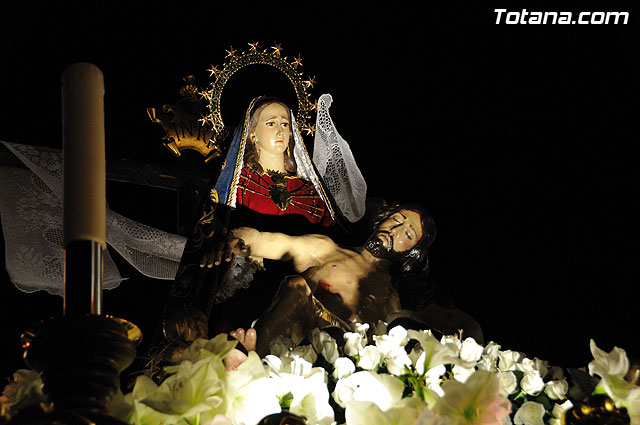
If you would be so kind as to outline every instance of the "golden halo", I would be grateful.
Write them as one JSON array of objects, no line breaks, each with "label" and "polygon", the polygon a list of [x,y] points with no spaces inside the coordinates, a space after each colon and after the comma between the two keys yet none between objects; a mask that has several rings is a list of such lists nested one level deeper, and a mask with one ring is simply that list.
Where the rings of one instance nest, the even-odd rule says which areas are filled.
[{"label": "golden halo", "polygon": [[299,128],[310,134],[315,133],[315,128],[309,122],[312,116],[311,112],[317,108],[317,102],[312,103],[309,99],[310,95],[307,91],[316,83],[315,76],[304,81],[302,73],[297,68],[302,66],[302,58],[299,56],[291,61],[286,57],[281,56],[282,47],[277,43],[270,49],[258,50],[258,42],[254,43],[247,43],[250,47],[249,51],[239,54],[232,47],[226,51],[229,61],[223,65],[221,69],[214,65],[208,70],[216,80],[211,84],[211,88],[202,92],[202,96],[209,101],[209,114],[201,119],[203,125],[209,123],[213,131],[212,140],[217,141],[218,137],[224,134],[225,126],[222,118],[220,105],[222,93],[231,76],[244,67],[252,65],[269,65],[284,73],[294,87],[298,102],[296,121]]}]

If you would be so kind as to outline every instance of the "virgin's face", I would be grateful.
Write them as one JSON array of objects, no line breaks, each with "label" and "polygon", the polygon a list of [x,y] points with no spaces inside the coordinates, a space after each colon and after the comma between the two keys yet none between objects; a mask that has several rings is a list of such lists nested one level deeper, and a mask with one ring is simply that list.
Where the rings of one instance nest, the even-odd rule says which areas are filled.
[{"label": "virgin's face", "polygon": [[260,150],[273,155],[283,154],[289,144],[290,134],[290,119],[288,110],[282,105],[278,103],[271,103],[260,111],[255,129],[249,135],[251,140],[258,146]]}]

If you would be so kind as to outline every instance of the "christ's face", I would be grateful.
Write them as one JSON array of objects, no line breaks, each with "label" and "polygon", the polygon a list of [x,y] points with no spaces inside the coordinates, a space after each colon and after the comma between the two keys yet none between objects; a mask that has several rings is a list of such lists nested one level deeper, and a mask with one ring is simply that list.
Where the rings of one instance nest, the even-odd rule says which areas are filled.
[{"label": "christ's face", "polygon": [[365,244],[365,249],[378,258],[392,258],[397,256],[394,254],[405,252],[415,247],[418,242],[422,237],[423,233],[421,218],[420,214],[412,210],[404,209],[394,213],[380,223],[372,236]]},{"label": "christ's face", "polygon": [[423,233],[420,214],[414,211],[404,209],[395,213],[379,224],[376,234],[377,238],[382,240],[382,244],[388,249],[398,252],[403,252],[412,249],[422,237]]},{"label": "christ's face", "polygon": [[289,144],[290,134],[290,121],[289,112],[284,106],[279,103],[271,103],[262,109],[259,114],[256,126],[250,133],[251,140],[255,143],[259,150],[267,153],[273,155],[283,154]]}]

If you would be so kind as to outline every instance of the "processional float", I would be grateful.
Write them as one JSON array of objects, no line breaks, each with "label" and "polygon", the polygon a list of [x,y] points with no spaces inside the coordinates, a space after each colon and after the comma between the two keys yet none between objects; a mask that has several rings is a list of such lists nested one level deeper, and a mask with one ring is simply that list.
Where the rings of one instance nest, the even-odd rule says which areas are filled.
[{"label": "processional float", "polygon": [[[102,73],[93,64],[79,63],[66,68],[62,80],[64,207],[64,249],[65,253],[64,304],[62,316],[39,323],[23,335],[26,365],[41,373],[44,385],[43,391],[51,403],[52,410],[30,409],[12,418],[9,424],[120,425],[125,423],[109,415],[108,404],[120,385],[120,373],[132,364],[136,354],[135,341],[140,336],[137,327],[123,319],[112,318],[102,312],[102,258],[105,244],[105,214],[106,208],[105,185],[104,85]],[[256,51],[257,42],[250,55],[241,55],[243,61],[233,61],[234,50],[230,51],[232,66],[225,65],[222,71],[212,66],[211,72],[219,83],[204,93],[211,106],[201,128],[196,113],[187,106],[197,106],[195,95],[200,94],[191,77],[186,79],[187,84],[181,93],[189,102],[159,111],[148,109],[149,117],[167,130],[166,146],[177,157],[183,149],[197,150],[207,162],[221,155],[221,147],[214,136],[226,134],[219,112],[220,91],[229,77],[243,66],[259,63],[271,65],[284,63],[276,59],[280,54],[279,46],[271,53]],[[566,416],[566,424],[591,424],[597,412],[612,413],[611,401],[592,398],[575,407]],[[293,71],[289,77],[296,88],[299,101],[298,113],[305,116],[299,122],[304,122],[315,105],[307,101],[306,91],[298,92],[298,87],[311,86],[315,80],[302,81]],[[304,418],[282,415],[264,418],[262,424],[274,423],[305,424]],[[300,59],[289,65],[295,70]],[[313,127],[309,126],[305,130],[313,132]]]}]

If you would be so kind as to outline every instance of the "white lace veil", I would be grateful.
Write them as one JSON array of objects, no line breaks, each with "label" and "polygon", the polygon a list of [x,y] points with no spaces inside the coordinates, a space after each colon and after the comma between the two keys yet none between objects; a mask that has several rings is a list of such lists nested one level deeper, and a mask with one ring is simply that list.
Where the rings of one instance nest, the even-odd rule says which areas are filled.
[{"label": "white lace veil", "polygon": [[[64,256],[61,248],[62,244],[62,154],[59,150],[2,142],[4,145],[30,169],[0,167],[0,212],[4,234],[7,270],[11,280],[17,288],[25,292],[43,290],[56,295],[63,295]],[[175,277],[186,239],[133,221],[107,209],[106,218],[106,242],[135,267],[143,275],[159,279],[171,280]],[[103,289],[116,288],[123,279],[109,254],[105,250]]]},{"label": "white lace veil", "polygon": [[365,212],[365,206],[367,185],[356,163],[348,143],[340,136],[329,114],[329,108],[332,102],[332,96],[324,93],[319,99],[318,106],[315,138],[314,140],[313,161],[327,188],[342,213],[350,222],[354,222],[362,218]]}]

